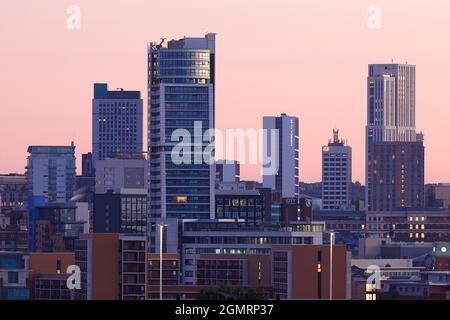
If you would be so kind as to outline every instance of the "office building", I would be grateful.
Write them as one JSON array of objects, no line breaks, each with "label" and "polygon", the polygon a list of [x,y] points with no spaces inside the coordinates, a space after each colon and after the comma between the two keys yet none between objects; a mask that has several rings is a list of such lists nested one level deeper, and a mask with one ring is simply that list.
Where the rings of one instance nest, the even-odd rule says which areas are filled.
[{"label": "office building", "polygon": [[371,185],[374,183],[371,179],[369,166],[372,162],[372,152],[371,144],[374,142],[415,142],[418,138],[415,125],[415,112],[416,108],[415,93],[415,85],[416,81],[414,65],[391,63],[393,64],[370,64],[368,68],[367,89],[367,114],[366,137],[366,204],[369,210],[373,210],[372,205]]},{"label": "office building", "polygon": [[109,190],[118,191],[123,188],[128,189],[147,189],[148,169],[148,162],[142,154],[128,154],[96,161],[95,193],[100,194],[105,193]]},{"label": "office building", "polygon": [[[149,198],[151,218],[214,218],[214,183],[215,179],[214,156],[208,147],[211,143],[207,133],[214,128],[215,92],[215,34],[209,33],[202,38],[185,37],[181,39],[158,43],[148,43],[148,149],[150,167]],[[183,150],[183,157],[179,154],[181,146]]]},{"label": "office building", "polygon": [[212,286],[233,286],[259,288],[270,294],[272,284],[271,281],[271,258],[270,254],[200,254],[200,258],[197,261],[197,285]]},{"label": "office building", "polygon": [[92,101],[92,158],[95,166],[95,162],[106,158],[118,153],[143,152],[143,104],[139,91],[126,91],[120,88],[116,91],[112,91],[108,90],[108,84],[104,83],[94,83],[94,97]]},{"label": "office building", "polygon": [[[269,254],[272,244],[322,244],[322,240],[324,228],[324,224],[320,222],[304,223],[294,223],[288,226],[282,226],[277,223],[262,223],[246,222],[242,220],[227,220],[210,220],[182,221],[181,229],[182,235],[181,253],[183,262],[181,268],[183,279],[183,284],[197,284],[197,261],[201,254]],[[177,229],[168,227],[165,233],[168,238],[173,237]]]},{"label": "office building", "polygon": [[93,231],[97,233],[141,233],[146,234],[147,230],[147,219],[148,215],[147,204],[147,189],[121,189],[117,192],[110,190],[106,193],[100,194],[95,194],[94,207],[94,226]]},{"label": "office building", "polygon": [[253,221],[255,222],[267,220],[264,216],[265,209],[264,206],[264,195],[257,190],[249,191],[234,191],[216,190],[215,195],[215,219],[243,219],[247,221]]},{"label": "office building", "polygon": [[423,142],[373,142],[370,147],[372,158],[368,168],[369,170],[368,174],[370,181],[368,188],[369,211],[390,211],[405,207],[419,208],[424,206],[424,151]]},{"label": "office building", "polygon": [[299,193],[299,121],[297,117],[289,116],[285,114],[281,114],[281,116],[265,116],[263,119],[264,138],[263,153],[263,187],[274,189],[280,192],[283,198],[294,197],[298,197]]},{"label": "office building", "polygon": [[322,147],[322,206],[323,210],[346,210],[350,208],[352,201],[351,197],[352,177],[352,150],[350,146],[345,145],[344,140],[340,140],[338,134],[338,130],[333,130],[333,140],[329,141],[328,145]]},{"label": "office building", "polygon": [[366,213],[366,217],[365,232],[367,236],[383,238],[390,237],[393,241],[414,242],[427,242],[450,241],[450,211],[448,210],[434,208],[424,209],[406,209],[395,211],[371,211]]},{"label": "office building", "polygon": [[268,188],[251,188],[253,189],[240,188],[242,182],[237,182],[238,186],[231,188],[223,188],[215,191],[215,219],[241,219],[250,222],[266,222],[277,221],[283,223],[295,222],[301,220],[301,211],[299,211],[299,202],[297,198],[281,198],[281,194],[276,190]]}]

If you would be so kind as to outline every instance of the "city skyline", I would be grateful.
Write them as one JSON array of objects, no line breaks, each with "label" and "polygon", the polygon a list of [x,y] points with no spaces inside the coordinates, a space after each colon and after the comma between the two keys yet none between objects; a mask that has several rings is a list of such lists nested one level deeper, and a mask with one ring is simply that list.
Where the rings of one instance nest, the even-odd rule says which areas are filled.
[{"label": "city skyline", "polygon": [[[349,0],[344,3],[332,0],[263,0],[247,3],[237,0],[157,1],[127,0],[27,3],[23,0],[7,0],[0,14],[0,34],[3,38],[0,71],[0,149],[0,300],[158,300],[158,310],[172,316],[264,316],[292,314],[279,300],[450,300],[450,168],[446,165],[450,97],[446,93],[450,63],[448,16],[450,3],[438,0],[427,6],[419,0],[377,1]],[[173,300],[171,310],[165,309],[164,300]]]},{"label": "city skyline", "polygon": [[[445,164],[445,142],[450,136],[445,125],[450,113],[445,109],[450,100],[445,94],[446,76],[450,68],[445,64],[450,48],[442,41],[448,32],[444,15],[450,8],[449,3],[437,2],[427,7],[418,6],[419,1],[399,2],[378,1],[383,16],[380,30],[368,30],[366,23],[369,16],[366,12],[369,2],[361,1],[343,5],[324,0],[325,6],[284,1],[275,9],[267,1],[252,9],[240,8],[236,2],[219,3],[198,21],[192,22],[192,17],[176,15],[176,24],[154,15],[151,22],[146,19],[145,8],[167,12],[175,9],[200,17],[202,8],[208,2],[160,4],[120,5],[110,8],[107,15],[101,14],[104,3],[91,4],[86,1],[79,1],[82,16],[80,30],[68,30],[65,25],[67,4],[8,3],[0,33],[6,41],[4,60],[0,62],[3,71],[0,76],[3,119],[8,119],[0,129],[2,135],[13,139],[3,139],[1,144],[0,167],[1,172],[24,172],[27,146],[32,145],[68,145],[73,139],[77,148],[77,171],[81,173],[81,154],[91,149],[90,121],[92,86],[94,82],[109,82],[112,88],[121,86],[128,90],[140,90],[146,99],[145,44],[163,35],[173,39],[215,31],[219,40],[217,66],[216,124],[218,128],[261,128],[262,115],[286,113],[300,118],[300,181],[320,181],[321,146],[328,140],[330,129],[337,126],[353,148],[353,178],[364,183],[364,126],[366,122],[366,66],[371,63],[409,62],[417,66],[416,127],[425,133],[426,167],[426,182],[444,182],[450,180],[450,169]],[[259,165],[242,165],[241,178],[261,180]],[[246,23],[248,14],[252,19],[255,30]],[[33,74],[31,83],[24,87],[24,79],[28,79]],[[277,23],[265,26],[268,18]],[[115,24],[120,18],[128,23]],[[133,30],[133,37],[125,37]],[[280,46],[284,56],[280,60]],[[232,16],[234,25],[228,24]],[[237,111],[244,116],[235,117]]]}]

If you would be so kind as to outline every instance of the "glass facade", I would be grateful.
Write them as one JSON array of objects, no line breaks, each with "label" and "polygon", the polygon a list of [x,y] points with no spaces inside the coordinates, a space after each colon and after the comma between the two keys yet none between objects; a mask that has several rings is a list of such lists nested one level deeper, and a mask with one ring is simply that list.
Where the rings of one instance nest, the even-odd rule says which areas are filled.
[{"label": "glass facade", "polygon": [[66,202],[73,196],[75,188],[76,167],[75,152],[75,146],[30,146],[28,149],[29,155],[27,159],[27,172],[28,192],[30,196],[44,196],[47,203],[58,202]]},{"label": "glass facade", "polygon": [[147,200],[145,196],[131,195],[121,195],[121,218],[120,229],[122,233],[145,233],[147,229]]},{"label": "glass facade", "polygon": [[263,195],[216,195],[216,219],[244,219],[247,221],[263,221],[264,205],[264,200]]},{"label": "glass facade", "polygon": [[[210,218],[214,211],[214,166],[204,156],[204,151],[212,143],[204,134],[210,129],[214,128],[214,34],[208,34],[203,38],[187,38],[180,40],[172,40],[166,45],[150,43],[148,52],[149,66],[149,126],[148,139],[150,166],[149,193],[149,210],[151,218]],[[184,159],[181,163],[174,161],[172,152],[175,146],[179,146],[181,141],[190,143],[182,152],[176,154]],[[188,141],[173,132],[180,129],[189,136]],[[188,151],[188,157],[183,153]]]}]

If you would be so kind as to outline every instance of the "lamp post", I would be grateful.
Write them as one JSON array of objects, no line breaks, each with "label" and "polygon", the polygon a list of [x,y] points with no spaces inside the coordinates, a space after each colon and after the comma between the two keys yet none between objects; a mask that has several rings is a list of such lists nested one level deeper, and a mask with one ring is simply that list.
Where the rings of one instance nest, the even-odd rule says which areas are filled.
[{"label": "lamp post", "polygon": [[165,226],[168,226],[165,224],[158,224],[159,228],[159,251],[160,261],[159,266],[160,270],[159,279],[159,292],[160,300],[162,300],[163,284],[162,285],[163,273],[163,231]]},{"label": "lamp post", "polygon": [[329,286],[330,288],[329,299],[332,300],[333,280],[333,249],[335,234],[335,232],[330,232],[330,282]]}]

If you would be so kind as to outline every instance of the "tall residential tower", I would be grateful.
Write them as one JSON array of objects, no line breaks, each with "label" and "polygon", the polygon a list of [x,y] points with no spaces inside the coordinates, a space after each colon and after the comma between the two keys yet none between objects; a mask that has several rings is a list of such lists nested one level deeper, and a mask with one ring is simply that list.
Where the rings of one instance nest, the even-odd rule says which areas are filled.
[{"label": "tall residential tower", "polygon": [[149,208],[150,218],[214,218],[214,157],[205,159],[204,155],[208,153],[207,147],[211,142],[205,133],[214,128],[215,44],[215,34],[209,33],[200,38],[185,37],[181,39],[148,44],[148,156],[150,165],[149,184]]},{"label": "tall residential tower", "polygon": [[[386,179],[392,184],[399,184],[398,189],[404,187],[404,181],[416,179],[405,175],[399,180],[386,176],[382,179],[375,179],[376,172],[381,170],[386,173],[393,172],[386,168],[380,168],[381,163],[376,163],[383,155],[373,153],[389,150],[389,143],[396,143],[399,148],[403,149],[402,144],[408,149],[410,142],[415,142],[420,135],[416,134],[415,119],[415,79],[415,66],[407,64],[371,64],[368,69],[367,90],[367,114],[366,137],[366,204],[368,211],[381,207],[373,201],[388,203],[393,194],[386,192],[386,200],[375,196],[374,191],[382,181],[387,184]],[[423,164],[423,157],[418,153],[410,153],[410,157],[416,154],[417,158],[410,161]],[[413,195],[402,194],[405,199]],[[377,148],[373,147],[373,143],[377,143]],[[373,167],[378,166],[378,171]],[[386,147],[380,146],[386,143]],[[391,158],[396,157],[392,153]]]}]

